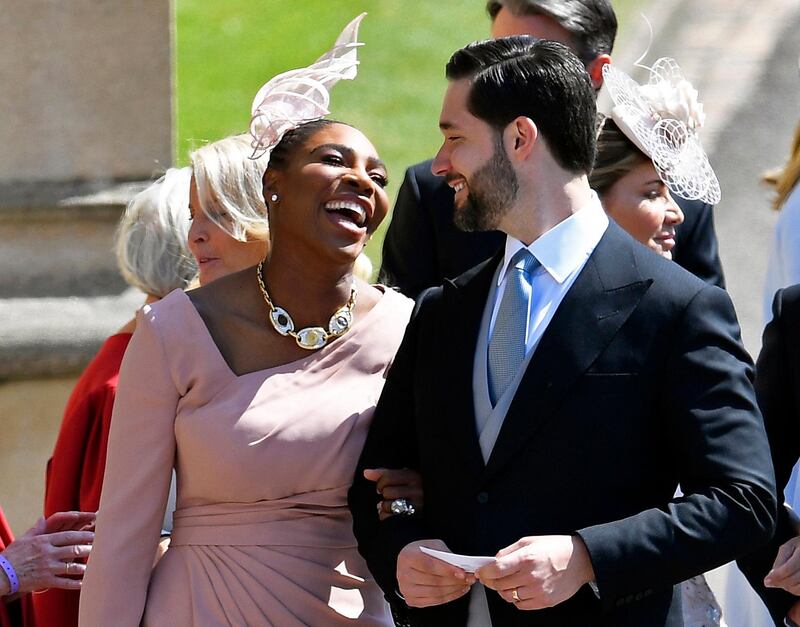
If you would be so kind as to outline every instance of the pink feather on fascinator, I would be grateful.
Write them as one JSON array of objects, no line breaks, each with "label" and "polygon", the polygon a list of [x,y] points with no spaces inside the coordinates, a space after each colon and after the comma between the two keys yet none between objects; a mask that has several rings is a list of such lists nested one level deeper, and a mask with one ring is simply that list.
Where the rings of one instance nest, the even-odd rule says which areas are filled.
[{"label": "pink feather on fascinator", "polygon": [[330,90],[340,80],[352,80],[357,76],[357,49],[364,44],[357,41],[359,26],[366,13],[362,13],[350,22],[341,33],[331,49],[310,66],[285,72],[276,76],[263,85],[254,98],[251,110],[250,133],[253,139],[253,158],[258,158],[274,148],[286,132],[308,122],[322,118],[329,114]]}]

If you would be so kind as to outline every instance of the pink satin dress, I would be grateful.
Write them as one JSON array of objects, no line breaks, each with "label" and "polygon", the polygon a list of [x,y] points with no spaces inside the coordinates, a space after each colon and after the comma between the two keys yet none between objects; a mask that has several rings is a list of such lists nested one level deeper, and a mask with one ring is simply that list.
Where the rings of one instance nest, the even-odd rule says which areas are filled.
[{"label": "pink satin dress", "polygon": [[[189,298],[180,290],[142,311],[124,359],[110,433],[108,459],[94,545],[81,594],[80,621],[81,627],[288,626],[392,625],[388,608],[357,550],[346,500],[347,492],[388,367],[400,344],[413,302],[388,289],[378,303],[346,335],[298,361],[238,376],[230,370]],[[174,464],[177,474],[177,506],[170,549],[151,571]]]}]

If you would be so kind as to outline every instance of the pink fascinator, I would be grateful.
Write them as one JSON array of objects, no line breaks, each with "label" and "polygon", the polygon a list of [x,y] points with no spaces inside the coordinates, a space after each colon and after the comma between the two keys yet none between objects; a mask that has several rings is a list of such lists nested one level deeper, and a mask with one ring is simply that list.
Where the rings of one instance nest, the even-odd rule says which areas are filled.
[{"label": "pink fascinator", "polygon": [[659,58],[652,68],[646,68],[650,74],[647,84],[639,85],[626,74],[610,64],[603,67],[604,82],[614,104],[611,117],[622,132],[651,159],[660,178],[670,190],[683,198],[717,204],[721,196],[719,183],[700,141],[699,132],[705,121],[703,106],[698,99],[698,93],[683,75],[676,61],[670,58]]},{"label": "pink fascinator", "polygon": [[250,133],[253,139],[253,158],[258,158],[274,148],[286,132],[308,122],[322,118],[329,114],[330,90],[340,80],[353,80],[357,74],[357,48],[364,44],[357,42],[358,28],[366,13],[362,13],[345,27],[330,50],[310,66],[285,72],[276,76],[263,85],[253,100]]}]

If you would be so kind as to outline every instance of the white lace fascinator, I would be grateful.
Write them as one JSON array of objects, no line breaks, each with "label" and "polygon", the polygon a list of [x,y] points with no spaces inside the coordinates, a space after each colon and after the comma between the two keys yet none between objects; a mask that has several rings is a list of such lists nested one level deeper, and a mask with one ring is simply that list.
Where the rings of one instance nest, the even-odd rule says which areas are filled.
[{"label": "white lace fascinator", "polygon": [[701,143],[698,132],[705,120],[703,106],[698,100],[698,93],[683,75],[676,61],[670,58],[659,58],[649,70],[650,75],[647,84],[640,85],[610,63],[603,67],[604,83],[614,104],[610,115],[621,131],[652,160],[658,175],[672,192],[683,198],[717,204],[721,197],[720,186]]},{"label": "white lace fascinator", "polygon": [[261,87],[253,100],[250,130],[255,158],[261,157],[275,147],[286,132],[308,122],[322,118],[329,114],[330,90],[340,80],[353,80],[357,74],[357,48],[364,44],[357,42],[358,28],[366,13],[362,13],[350,22],[341,33],[331,49],[310,66],[285,72],[274,77]]}]

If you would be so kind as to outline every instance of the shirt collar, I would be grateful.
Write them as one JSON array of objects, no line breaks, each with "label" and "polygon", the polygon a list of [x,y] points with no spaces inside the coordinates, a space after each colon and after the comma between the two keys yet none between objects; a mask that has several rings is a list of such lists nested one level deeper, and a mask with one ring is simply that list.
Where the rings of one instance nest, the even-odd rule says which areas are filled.
[{"label": "shirt collar", "polygon": [[[609,220],[595,192],[591,191],[591,200],[579,210],[542,235],[527,248],[556,282],[562,283],[577,269],[581,267],[598,243],[608,226]],[[504,280],[513,256],[526,245],[511,236],[507,236],[502,270],[498,276],[498,286]]]}]

